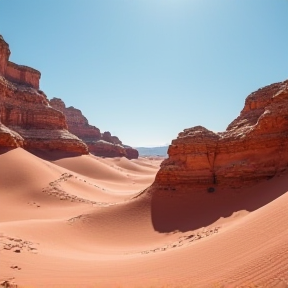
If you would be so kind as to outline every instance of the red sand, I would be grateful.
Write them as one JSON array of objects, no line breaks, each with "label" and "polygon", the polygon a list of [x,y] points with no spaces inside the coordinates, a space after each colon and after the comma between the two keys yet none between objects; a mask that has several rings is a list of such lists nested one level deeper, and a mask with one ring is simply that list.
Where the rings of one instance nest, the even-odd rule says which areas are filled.
[{"label": "red sand", "polygon": [[147,191],[139,193],[152,184],[162,159],[144,158],[130,161],[125,158],[101,158],[90,155],[61,158],[48,162],[20,148],[0,154],[0,201],[1,205],[0,222],[0,283],[4,281],[14,282],[20,287],[200,287],[288,287],[288,175],[286,174],[249,188],[235,191],[218,191],[214,194],[161,197]]}]

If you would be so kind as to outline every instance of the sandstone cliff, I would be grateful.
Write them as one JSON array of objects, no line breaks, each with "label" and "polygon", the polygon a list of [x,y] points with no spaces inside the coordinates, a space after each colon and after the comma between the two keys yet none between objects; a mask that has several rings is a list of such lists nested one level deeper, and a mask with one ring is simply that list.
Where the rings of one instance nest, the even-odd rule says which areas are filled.
[{"label": "sandstone cliff", "polygon": [[128,146],[122,144],[118,137],[112,136],[110,132],[107,131],[103,133],[96,127],[89,124],[87,119],[80,110],[73,107],[66,108],[65,103],[59,98],[54,98],[50,100],[50,105],[54,108],[62,112],[66,117],[67,122],[68,126],[68,130],[72,133],[78,136],[88,146],[89,152],[97,156],[112,157],[120,157],[124,156],[129,159],[133,159],[138,158],[138,151]]},{"label": "sandstone cliff", "polygon": [[41,76],[40,72],[32,68],[26,66],[20,65],[18,65],[12,62],[8,61],[11,53],[9,47],[9,46],[4,40],[2,36],[0,35],[0,76],[2,76],[8,80],[12,82],[21,84],[23,85],[32,87],[36,89],[39,89],[39,81]]},{"label": "sandstone cliff", "polygon": [[177,139],[173,140],[168,150],[169,158],[163,162],[152,187],[157,187],[161,190],[185,191],[202,191],[215,192],[219,187],[236,188],[250,185],[262,180],[272,178],[288,169],[288,80],[280,83],[276,83],[263,88],[249,95],[245,101],[245,105],[239,116],[228,126],[225,132],[215,133],[201,126],[186,129],[178,135]]},{"label": "sandstone cliff", "polygon": [[23,147],[24,143],[24,140],[17,132],[13,131],[4,125],[0,122],[0,147],[12,147],[16,148],[19,147]]},{"label": "sandstone cliff", "polygon": [[31,68],[24,66],[20,66],[8,61],[10,53],[9,47],[1,35],[0,40],[0,133],[0,146],[21,147],[28,149],[62,150],[69,152],[75,152],[83,154],[88,153],[88,148],[79,138],[67,131],[67,125],[65,117],[60,111],[54,109],[50,106],[46,96],[39,88],[40,72]]}]

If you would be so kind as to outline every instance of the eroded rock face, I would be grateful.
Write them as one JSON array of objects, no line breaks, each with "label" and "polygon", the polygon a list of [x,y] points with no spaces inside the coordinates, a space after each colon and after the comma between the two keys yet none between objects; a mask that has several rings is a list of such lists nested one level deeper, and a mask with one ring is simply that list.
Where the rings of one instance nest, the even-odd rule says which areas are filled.
[{"label": "eroded rock face", "polygon": [[225,132],[215,133],[201,126],[186,129],[178,135],[177,139],[173,140],[168,150],[169,158],[163,162],[153,185],[161,190],[204,191],[212,192],[221,187],[236,188],[251,185],[261,180],[269,179],[288,170],[288,79],[287,81],[270,85],[250,94],[246,99],[244,108],[239,115],[227,128]]},{"label": "eroded rock face", "polygon": [[124,147],[120,145],[111,143],[108,142],[103,140],[98,140],[100,141],[96,141],[88,143],[87,144],[88,148],[91,153],[97,156],[110,157],[127,157],[127,155]]},{"label": "eroded rock face", "polygon": [[64,102],[59,98],[54,98],[50,100],[50,104],[53,108],[58,110],[62,112],[66,117],[68,128],[69,131],[77,136],[85,142],[87,142],[96,141],[101,139],[101,135],[100,130],[96,127],[89,124],[87,119],[84,116],[80,110],[73,107],[70,107],[66,108],[66,106]]},{"label": "eroded rock face", "polygon": [[24,143],[24,140],[17,132],[13,131],[4,125],[0,122],[0,147],[11,147],[15,148],[19,147],[23,147]]},{"label": "eroded rock face", "polygon": [[124,146],[126,153],[126,157],[129,159],[138,159],[139,155],[139,154],[138,150],[135,149],[129,146],[125,145]]},{"label": "eroded rock face", "polygon": [[110,132],[106,131],[103,133],[96,127],[89,124],[87,119],[80,110],[73,107],[66,108],[65,103],[59,98],[54,98],[50,100],[50,105],[54,108],[62,112],[66,116],[66,120],[68,125],[68,130],[72,133],[78,136],[88,146],[89,152],[97,156],[110,157],[126,157],[129,159],[133,159],[138,158],[138,151],[128,146],[123,145],[117,136],[112,136]]},{"label": "eroded rock face", "polygon": [[[69,152],[76,152],[82,154],[88,154],[88,148],[79,138],[67,131],[67,124],[64,114],[50,106],[46,96],[42,91],[38,89],[39,85],[40,73],[34,69],[24,66],[19,66],[8,61],[10,53],[8,44],[0,36],[0,118],[0,146],[21,147],[28,149],[38,149],[61,150]],[[14,68],[13,72],[9,67]],[[20,71],[18,76],[17,71]]]},{"label": "eroded rock face", "polygon": [[66,152],[76,152],[82,154],[88,154],[88,146],[91,153],[100,156],[111,157],[124,156],[130,159],[139,157],[132,147],[126,148],[119,139],[108,132],[101,134],[98,128],[89,124],[87,120],[79,109],[72,107],[67,108],[62,100],[58,98],[54,98],[49,102],[45,94],[39,88],[40,72],[32,68],[26,66],[18,65],[9,61],[10,51],[9,46],[0,34],[0,146],[15,147],[22,147],[26,149],[57,150],[62,150]]},{"label": "eroded rock face", "polygon": [[10,51],[9,46],[4,40],[2,36],[0,34],[0,76],[2,76],[8,80],[12,82],[39,89],[39,83],[41,75],[42,74],[38,71],[32,68],[26,66],[20,65],[18,65],[14,63],[9,61]]}]

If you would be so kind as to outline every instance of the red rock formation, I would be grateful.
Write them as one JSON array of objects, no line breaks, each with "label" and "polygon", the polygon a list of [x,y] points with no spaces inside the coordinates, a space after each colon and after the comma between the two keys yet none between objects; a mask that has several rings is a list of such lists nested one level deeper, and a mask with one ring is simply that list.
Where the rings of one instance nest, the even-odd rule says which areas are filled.
[{"label": "red rock formation", "polygon": [[[31,68],[23,66],[18,66],[8,61],[10,53],[8,44],[0,37],[0,94],[0,111],[1,135],[0,146],[6,146],[23,147],[27,149],[39,149],[60,150],[84,154],[88,153],[88,148],[83,142],[74,135],[67,131],[67,123],[63,114],[50,106],[46,96],[43,92],[37,89],[39,85],[40,73]],[[36,73],[39,76],[37,81]],[[18,69],[20,74],[18,75]]]},{"label": "red rock formation", "polygon": [[111,135],[111,133],[107,131],[101,134],[98,128],[89,124],[87,119],[84,116],[80,110],[73,107],[66,108],[65,103],[61,99],[57,98],[50,99],[50,105],[54,108],[64,113],[66,117],[67,122],[68,126],[68,130],[72,133],[76,135],[85,142],[88,147],[89,152],[97,156],[110,157],[120,157],[124,156],[129,159],[133,159],[138,158],[138,151],[128,146],[123,145],[119,138]]},{"label": "red rock formation", "polygon": [[127,155],[126,151],[124,147],[120,145],[107,142],[103,140],[99,140],[97,141],[86,143],[90,152],[93,154],[97,156],[110,157],[127,157]]},{"label": "red rock formation", "polygon": [[111,136],[111,141],[112,139],[111,143],[122,145],[123,145],[122,141],[120,141],[120,139],[116,136]]},{"label": "red rock formation", "polygon": [[12,147],[16,148],[19,147],[23,147],[24,143],[24,139],[17,133],[16,132],[11,130],[4,125],[0,122],[0,147]]},{"label": "red rock formation", "polygon": [[[112,137],[111,133],[108,131],[104,131],[106,132],[102,133],[102,138],[101,136],[102,140],[103,140],[110,143],[114,143],[114,139]],[[118,139],[117,143],[118,141],[119,143],[119,139],[118,138],[114,136],[114,137]],[[121,143],[120,146],[122,143],[121,141]],[[119,144],[118,142],[117,144]]]},{"label": "red rock formation", "polygon": [[173,140],[168,150],[169,158],[162,163],[161,168],[157,175],[153,186],[163,190],[194,191],[207,191],[212,192],[220,187],[226,187],[235,188],[250,185],[262,180],[272,178],[288,169],[288,80],[280,83],[276,83],[258,90],[247,97],[244,108],[241,113],[227,128],[225,132],[215,133],[203,127],[199,126],[185,130],[179,134],[177,139]]},{"label": "red rock formation", "polygon": [[70,107],[66,108],[65,104],[61,99],[57,98],[54,98],[50,100],[50,104],[53,108],[58,110],[62,112],[66,117],[68,128],[70,132],[76,135],[85,142],[87,142],[96,141],[101,139],[101,135],[100,131],[97,127],[90,125],[89,124],[87,119],[85,118],[80,110],[73,107]]},{"label": "red rock formation", "polygon": [[8,61],[9,60],[10,52],[9,46],[4,40],[2,36],[0,34],[0,56],[1,54],[0,63],[0,76],[2,76],[8,80],[12,82],[18,83],[23,85],[32,87],[36,89],[39,89],[39,81],[41,76],[40,72],[32,68],[26,66],[18,65],[12,62]]},{"label": "red rock formation", "polygon": [[125,145],[124,146],[126,153],[126,157],[129,159],[138,159],[139,155],[139,154],[138,150],[135,149],[129,146]]}]

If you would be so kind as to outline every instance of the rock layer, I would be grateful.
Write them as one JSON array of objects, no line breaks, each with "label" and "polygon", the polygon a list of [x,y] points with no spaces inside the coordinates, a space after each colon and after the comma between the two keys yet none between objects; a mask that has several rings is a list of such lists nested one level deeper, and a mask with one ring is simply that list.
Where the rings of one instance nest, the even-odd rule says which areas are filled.
[{"label": "rock layer", "polygon": [[[38,89],[39,86],[40,72],[28,67],[16,65],[8,61],[10,53],[8,44],[4,41],[2,35],[0,38],[0,116],[0,138],[0,146],[19,147],[23,147],[26,149],[38,149],[61,150],[69,152],[76,152],[82,154],[88,154],[88,148],[79,138],[67,131],[67,125],[65,117],[62,112],[52,108],[49,104],[46,96],[42,91]],[[13,72],[9,67],[14,68]]]},{"label": "rock layer", "polygon": [[169,158],[163,162],[154,182],[153,186],[161,190],[202,191],[213,192],[219,188],[236,188],[251,185],[259,181],[272,178],[288,169],[288,80],[267,86],[251,94],[246,98],[245,105],[239,116],[228,126],[225,132],[215,133],[201,126],[186,129],[178,135],[177,139],[173,140],[168,150]]},{"label": "rock layer", "polygon": [[134,158],[138,158],[138,152],[134,149],[128,146],[124,147],[121,141],[115,136],[111,136],[110,132],[105,132],[101,134],[98,128],[89,124],[87,119],[83,116],[81,111],[72,107],[67,108],[61,99],[55,98],[49,102],[45,94],[39,88],[40,72],[32,68],[26,66],[18,65],[9,61],[10,51],[9,46],[0,34],[0,145],[10,147],[23,147],[27,149],[56,150],[62,150],[66,152],[76,152],[82,154],[88,154],[88,146],[90,152],[96,155],[109,157],[124,156],[130,159]]},{"label": "rock layer", "polygon": [[98,128],[89,124],[87,119],[80,110],[73,107],[66,107],[64,102],[59,98],[54,98],[50,100],[50,105],[54,108],[62,112],[66,117],[67,122],[68,126],[68,130],[72,133],[78,136],[88,146],[89,152],[97,156],[110,157],[126,157],[129,159],[133,159],[138,158],[138,151],[128,146],[122,144],[118,137],[114,136],[113,137],[109,131],[107,131],[102,134]]},{"label": "rock layer", "polygon": [[78,136],[78,137],[86,142],[92,141],[99,140],[101,139],[101,135],[100,131],[97,127],[90,125],[89,124],[87,118],[85,118],[80,110],[73,107],[68,107],[67,109],[65,104],[61,99],[57,98],[54,98],[50,100],[50,105],[55,109],[60,111],[65,115],[69,131],[74,134]]},{"label": "rock layer", "polygon": [[126,154],[126,157],[129,159],[137,159],[139,157],[139,153],[138,150],[135,149],[129,146],[125,145],[124,146]]},{"label": "rock layer", "polygon": [[23,147],[24,143],[24,140],[17,132],[13,131],[4,125],[0,122],[0,147],[12,147],[16,148],[19,147]]},{"label": "rock layer", "polygon": [[0,76],[2,76],[8,80],[12,82],[21,84],[23,85],[32,87],[36,89],[39,89],[39,83],[41,75],[42,74],[38,71],[32,68],[26,66],[20,65],[18,65],[12,62],[8,61],[11,53],[9,47],[9,46],[4,40],[2,36],[0,34],[0,56],[1,54],[0,63]]}]

